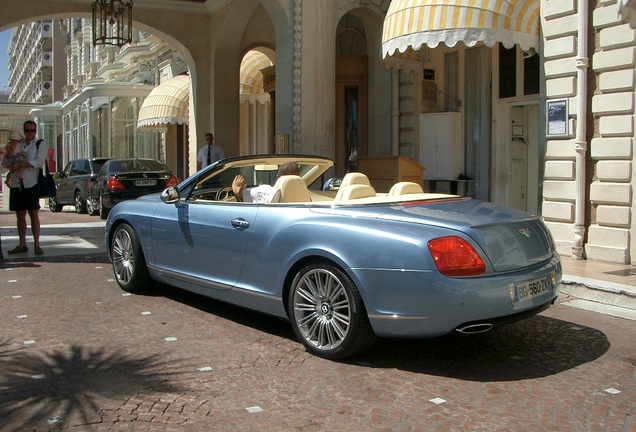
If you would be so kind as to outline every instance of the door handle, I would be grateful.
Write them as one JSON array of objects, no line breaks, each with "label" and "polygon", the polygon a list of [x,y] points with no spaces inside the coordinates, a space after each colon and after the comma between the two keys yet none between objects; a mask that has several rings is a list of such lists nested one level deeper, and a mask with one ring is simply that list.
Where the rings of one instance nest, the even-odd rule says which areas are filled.
[{"label": "door handle", "polygon": [[249,222],[243,218],[237,218],[233,220],[232,219],[231,224],[232,226],[241,231],[246,229],[249,228]]}]

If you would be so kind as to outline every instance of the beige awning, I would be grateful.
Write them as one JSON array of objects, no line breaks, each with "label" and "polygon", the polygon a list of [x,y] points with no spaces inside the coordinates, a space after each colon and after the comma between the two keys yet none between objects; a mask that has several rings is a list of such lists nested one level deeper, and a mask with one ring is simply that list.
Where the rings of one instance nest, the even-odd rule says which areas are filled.
[{"label": "beige awning", "polygon": [[186,75],[180,75],[160,84],[151,91],[144,101],[140,109],[137,125],[139,128],[170,124],[188,124],[188,118],[190,77]]},{"label": "beige awning", "polygon": [[441,42],[451,47],[461,41],[469,47],[481,42],[491,47],[499,42],[509,49],[517,43],[523,50],[538,49],[539,43],[540,6],[538,0],[392,0],[384,21],[382,49],[383,57],[404,53],[408,50],[417,51],[424,45],[434,48]]}]

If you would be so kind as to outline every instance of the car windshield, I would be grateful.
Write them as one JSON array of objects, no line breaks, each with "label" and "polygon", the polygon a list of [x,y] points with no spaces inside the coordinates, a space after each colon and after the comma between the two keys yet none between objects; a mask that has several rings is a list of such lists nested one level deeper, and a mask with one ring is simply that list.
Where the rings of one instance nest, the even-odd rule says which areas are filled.
[{"label": "car windshield", "polygon": [[[245,179],[246,186],[256,186],[262,184],[274,185],[276,181],[279,165],[275,164],[253,164],[251,165],[226,167],[224,170],[212,172],[210,176],[201,179],[194,188],[193,192],[208,189],[226,187],[231,185],[236,175],[241,174]],[[300,172],[300,176],[304,178],[308,177],[317,167],[315,163],[299,163]],[[313,182],[320,186],[318,182]]]},{"label": "car windshield", "polygon": [[163,171],[167,169],[163,164],[158,161],[154,160],[144,160],[133,159],[129,160],[125,160],[111,161],[109,169],[111,173],[140,172],[146,172]]}]

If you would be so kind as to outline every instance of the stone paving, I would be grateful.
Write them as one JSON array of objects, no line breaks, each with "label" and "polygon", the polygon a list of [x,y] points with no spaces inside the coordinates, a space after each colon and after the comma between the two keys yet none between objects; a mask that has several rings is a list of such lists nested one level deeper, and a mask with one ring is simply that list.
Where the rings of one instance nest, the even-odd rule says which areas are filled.
[{"label": "stone paving", "polygon": [[0,267],[0,431],[14,431],[392,431],[605,431],[636,432],[636,326],[633,321],[568,307],[563,296],[555,306],[540,315],[478,336],[451,336],[428,340],[382,339],[366,353],[343,362],[328,361],[308,354],[295,338],[289,323],[157,284],[154,294],[129,296],[117,287],[107,256],[102,252],[78,255],[13,258]]}]

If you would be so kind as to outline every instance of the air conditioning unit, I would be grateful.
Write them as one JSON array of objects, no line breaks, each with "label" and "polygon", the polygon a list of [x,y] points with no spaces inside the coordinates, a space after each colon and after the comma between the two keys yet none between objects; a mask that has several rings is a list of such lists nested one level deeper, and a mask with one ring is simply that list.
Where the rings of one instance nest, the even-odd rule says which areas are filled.
[{"label": "air conditioning unit", "polygon": [[42,84],[42,92],[45,93],[52,93],[52,82],[50,81],[44,81]]}]

